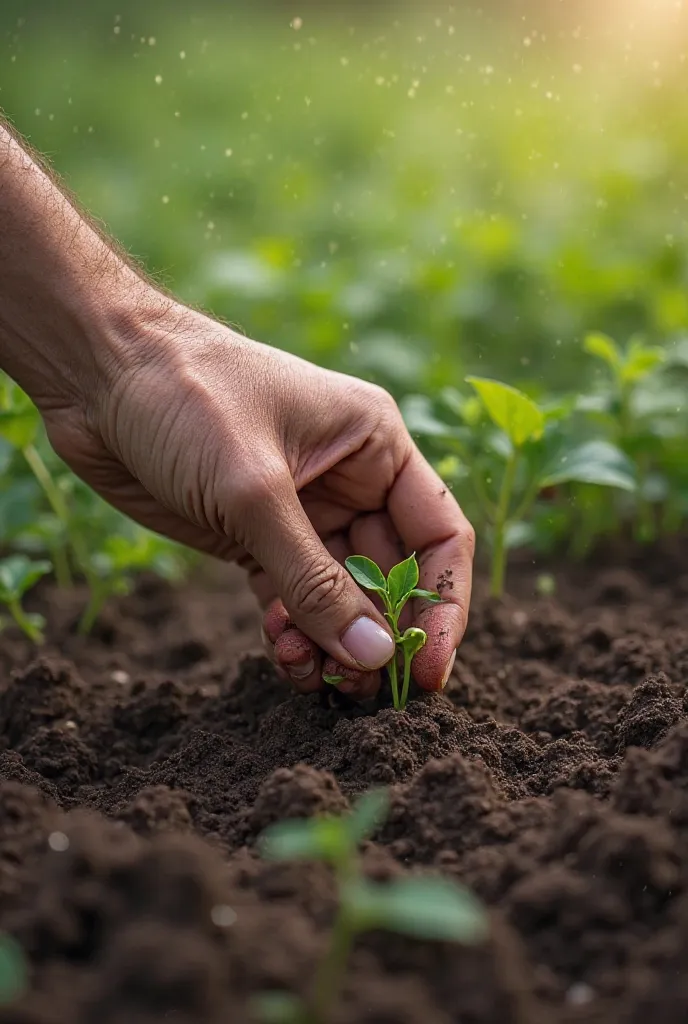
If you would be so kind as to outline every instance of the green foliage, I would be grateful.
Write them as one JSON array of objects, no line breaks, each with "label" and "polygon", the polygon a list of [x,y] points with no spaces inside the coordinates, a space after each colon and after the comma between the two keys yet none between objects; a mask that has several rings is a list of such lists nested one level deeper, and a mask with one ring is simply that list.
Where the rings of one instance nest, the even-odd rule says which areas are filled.
[{"label": "green foliage", "polygon": [[[82,202],[179,295],[283,349],[388,386],[403,401],[408,424],[464,505],[480,536],[494,551],[496,514],[509,446],[519,448],[503,544],[568,549],[578,558],[609,533],[632,532],[640,542],[682,528],[688,519],[686,356],[679,353],[688,327],[688,237],[677,222],[675,196],[688,192],[687,100],[680,46],[663,51],[661,82],[650,60],[637,62],[635,103],[618,88],[620,59],[604,41],[605,60],[580,62],[576,43],[558,65],[556,89],[545,89],[556,32],[529,46],[513,46],[513,24],[462,4],[440,28],[421,4],[399,13],[390,46],[388,11],[351,14],[345,34],[327,5],[312,5],[299,32],[280,14],[216,5],[191,23],[180,9],[153,20],[147,4],[127,5],[120,35],[96,8],[82,5],[78,38],[60,13],[21,26],[12,2],[1,18],[2,107],[38,149],[50,153]],[[73,546],[82,534],[89,560],[123,524],[96,500],[87,501],[49,450],[32,410],[15,398],[11,417],[0,399],[0,537],[14,550],[51,559],[62,582],[86,572]],[[470,373],[515,382],[545,416],[541,439],[512,433],[514,421],[494,422],[477,390],[447,387]],[[69,530],[20,453],[21,442],[34,445],[69,508]],[[670,355],[660,367],[661,349],[633,341],[625,348],[612,341],[636,333],[662,344]],[[592,52],[600,18],[582,24]],[[580,341],[593,324],[603,331],[587,341],[588,359]],[[600,366],[591,394],[589,370]],[[546,472],[535,496],[530,483]]]},{"label": "green foliage", "polygon": [[[517,389],[497,381],[471,377],[467,380],[476,393],[475,398],[445,387],[435,399],[417,395],[402,406],[409,428],[435,460],[438,471],[453,486],[480,536],[489,538],[491,549],[491,592],[498,597],[503,593],[508,549],[516,543],[544,543],[557,529],[557,538],[572,530],[580,508],[577,502],[580,486],[593,486],[634,494],[637,487],[637,469],[623,448],[610,437],[591,436],[591,431],[600,429],[575,396],[536,401]],[[556,498],[556,516],[552,503]]]},{"label": "green foliage", "polygon": [[[394,708],[398,710],[405,710],[410,686],[412,658],[427,643],[427,634],[421,629],[411,626],[402,634],[399,627],[399,618],[407,602],[413,598],[437,604],[443,600],[438,593],[418,588],[419,568],[416,558],[414,554],[392,568],[386,578],[375,562],[364,556],[356,555],[348,557],[345,564],[352,576],[360,586],[379,595],[385,608],[385,617],[391,626],[397,650],[387,666],[391,686]],[[397,652],[403,656],[403,674],[401,691],[399,687]],[[343,680],[338,676],[324,677],[326,682],[336,685]]]},{"label": "green foliage", "polygon": [[15,622],[28,638],[40,644],[43,640],[42,630],[44,623],[42,616],[35,614],[27,614],[22,607],[22,598],[35,585],[38,580],[51,571],[52,565],[46,561],[33,561],[24,555],[15,554],[0,561],[0,603],[6,606]]},{"label": "green foliage", "polygon": [[467,382],[473,386],[482,400],[492,420],[496,426],[503,430],[515,448],[519,448],[528,441],[539,440],[543,432],[546,417],[543,412],[526,394],[511,386],[497,381],[474,377],[466,377]]},{"label": "green foliage", "polygon": [[0,932],[0,1007],[9,1005],[22,995],[27,986],[27,968],[23,951],[16,941],[6,934]]},{"label": "green foliage", "polygon": [[[75,478],[57,458],[48,444],[38,411],[22,390],[0,372],[0,466],[6,465],[0,481],[0,533],[5,547],[14,552],[9,565],[30,564],[42,567],[41,576],[52,569],[60,587],[72,587],[77,576],[83,577],[89,585],[90,596],[80,621],[80,632],[89,632],[108,597],[127,592],[135,575],[146,570],[154,570],[166,578],[179,579],[187,561],[178,547],[129,522],[99,499],[90,488]],[[41,642],[43,622],[40,616],[25,615],[21,608],[21,595],[15,595],[11,601],[4,600],[17,623],[36,642]]]},{"label": "green foliage", "polygon": [[357,935],[372,930],[387,930],[424,940],[473,944],[485,942],[489,935],[488,919],[479,901],[467,890],[453,882],[437,877],[410,876],[383,883],[372,882],[362,874],[356,849],[382,825],[388,812],[389,800],[385,790],[370,791],[358,800],[349,814],[339,818],[327,817],[279,823],[270,827],[260,839],[262,856],[271,860],[321,860],[333,865],[338,886],[339,906],[328,947],[316,971],[314,982],[306,999],[302,1000],[290,993],[269,992],[259,995],[253,1002],[254,1013],[261,1024],[328,1024],[341,988],[349,954]]}]

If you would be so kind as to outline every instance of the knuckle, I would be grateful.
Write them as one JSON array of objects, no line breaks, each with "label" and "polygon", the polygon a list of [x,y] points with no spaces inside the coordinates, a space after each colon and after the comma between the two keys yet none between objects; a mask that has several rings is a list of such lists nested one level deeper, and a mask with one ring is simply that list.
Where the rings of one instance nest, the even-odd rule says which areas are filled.
[{"label": "knuckle", "polygon": [[283,488],[287,475],[281,465],[272,465],[268,462],[262,462],[256,465],[251,465],[248,457],[240,460],[244,465],[241,472],[234,476],[228,485],[227,489],[229,493],[232,506],[239,517],[248,515],[257,507],[273,500],[276,494]]},{"label": "knuckle", "polygon": [[397,402],[387,390],[377,385],[373,385],[376,406],[380,414],[386,418],[397,418],[400,414]]},{"label": "knuckle", "polygon": [[310,567],[296,578],[292,590],[293,602],[300,613],[311,616],[326,613],[343,597],[348,585],[348,581],[343,569],[335,563],[325,564],[319,563]]}]

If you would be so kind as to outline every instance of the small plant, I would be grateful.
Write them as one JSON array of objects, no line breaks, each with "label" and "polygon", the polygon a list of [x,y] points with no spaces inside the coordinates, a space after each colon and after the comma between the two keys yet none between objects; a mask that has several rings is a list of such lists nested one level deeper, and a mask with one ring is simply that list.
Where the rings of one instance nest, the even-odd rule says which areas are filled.
[{"label": "small plant", "polygon": [[0,932],[0,1007],[8,1006],[21,996],[26,989],[28,980],[26,962],[23,950],[13,938],[4,932]]},{"label": "small plant", "polygon": [[622,350],[610,337],[598,332],[592,332],[587,335],[584,342],[585,351],[599,359],[608,367],[614,388],[614,412],[617,422],[618,441],[622,444],[634,433],[632,401],[634,389],[666,360],[664,350],[656,346],[648,346],[638,339],[632,339],[626,350]]},{"label": "small plant", "polygon": [[[661,347],[645,345],[639,338],[632,339],[625,350],[619,347],[614,340],[603,334],[596,332],[587,335],[584,341],[584,350],[598,359],[606,366],[612,387],[593,397],[591,411],[606,428],[609,435],[629,457],[636,467],[637,487],[635,506],[635,536],[640,543],[654,540],[657,534],[656,508],[662,500],[666,503],[670,489],[669,481],[657,473],[664,451],[668,449],[672,429],[668,433],[666,416],[659,415],[653,401],[647,402],[652,374],[666,362],[666,353]],[[683,426],[674,415],[674,428],[678,428],[682,441],[685,436]],[[673,401],[674,406],[683,404],[683,397]],[[595,409],[595,398],[600,405]]]},{"label": "small plant", "polygon": [[340,993],[350,952],[357,936],[370,930],[385,929],[421,939],[478,944],[488,938],[488,922],[483,908],[469,891],[449,881],[431,877],[410,877],[383,884],[370,881],[363,876],[358,851],[360,844],[374,833],[385,818],[388,810],[387,791],[377,789],[360,798],[349,815],[282,822],[270,827],[260,839],[263,858],[274,861],[295,860],[323,861],[332,865],[337,885],[339,905],[327,949],[316,971],[310,993],[304,1001],[286,992],[264,992],[255,1001],[255,1012],[261,1024],[328,1024]]},{"label": "small plant", "polygon": [[79,622],[78,631],[82,636],[90,633],[107,599],[111,596],[128,594],[131,588],[133,576],[147,569],[153,569],[166,579],[179,578],[182,572],[181,561],[173,552],[171,545],[155,535],[133,525],[127,532],[106,538],[102,543],[99,550],[88,557],[88,577],[90,584],[89,600]]},{"label": "small plant", "polygon": [[[427,643],[427,635],[421,628],[409,627],[401,634],[399,623],[401,614],[409,599],[418,598],[433,603],[440,603],[442,599],[439,593],[418,588],[419,567],[414,553],[409,558],[393,567],[386,578],[377,564],[365,556],[357,555],[347,558],[345,564],[349,572],[361,587],[379,594],[385,609],[385,617],[391,626],[396,646],[395,654],[387,666],[392,691],[393,705],[396,710],[404,710],[407,703],[411,677],[411,666],[414,655]],[[343,681],[343,676],[323,675],[325,683],[336,686]],[[397,654],[403,655],[402,687],[400,691]]]},{"label": "small plant", "polygon": [[42,616],[25,612],[22,606],[22,599],[38,580],[53,569],[49,561],[33,561],[24,555],[17,554],[9,556],[0,562],[0,603],[6,606],[14,621],[29,639],[36,643],[42,643],[44,638],[42,631],[45,624]]},{"label": "small plant", "polygon": [[503,594],[506,570],[508,532],[510,528],[525,521],[530,515],[539,493],[572,482],[634,490],[635,484],[632,468],[621,450],[608,442],[595,440],[579,443],[573,442],[560,427],[568,407],[560,405],[549,411],[539,406],[523,392],[504,383],[483,378],[470,377],[466,380],[477,392],[491,420],[505,435],[506,444],[494,447],[501,456],[503,470],[495,502],[485,486],[481,491],[483,513],[491,529],[492,539],[491,594],[498,597]]}]

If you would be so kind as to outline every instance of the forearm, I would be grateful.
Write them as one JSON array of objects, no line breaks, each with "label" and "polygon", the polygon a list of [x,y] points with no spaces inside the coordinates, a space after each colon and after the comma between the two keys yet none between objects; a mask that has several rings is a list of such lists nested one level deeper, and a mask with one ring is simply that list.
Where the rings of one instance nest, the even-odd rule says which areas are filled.
[{"label": "forearm", "polygon": [[0,122],[0,367],[10,374],[45,411],[73,401],[99,386],[121,359],[128,323],[136,317],[136,310],[156,301],[164,301],[73,206],[57,186]]}]

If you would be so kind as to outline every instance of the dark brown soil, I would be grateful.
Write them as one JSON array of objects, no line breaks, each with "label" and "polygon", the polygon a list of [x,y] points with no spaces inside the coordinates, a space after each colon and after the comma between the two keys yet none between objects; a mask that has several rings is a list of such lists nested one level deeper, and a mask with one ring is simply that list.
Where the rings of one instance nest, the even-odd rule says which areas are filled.
[{"label": "dark brown soil", "polygon": [[489,944],[473,950],[373,934],[358,944],[334,1024],[637,1024],[688,1021],[688,644],[686,559],[676,550],[641,559],[630,569],[575,570],[559,580],[558,599],[536,599],[533,571],[515,572],[514,596],[499,603],[477,596],[466,641],[446,693],[413,700],[407,714],[331,708],[323,699],[291,696],[258,652],[257,616],[234,575],[178,592],[152,579],[142,580],[135,594],[110,608],[88,642],[73,635],[80,596],[38,595],[51,620],[49,644],[38,660],[12,631],[0,636],[0,927],[18,938],[29,958],[31,991],[0,1015],[0,1024],[250,1024],[249,997],[268,988],[306,991],[335,909],[331,879],[323,866],[262,864],[254,846],[261,829],[285,817],[343,811],[354,795],[381,783],[392,787],[391,817],[363,855],[367,872],[378,880],[417,868],[443,872],[472,886],[492,910],[493,930]]}]

